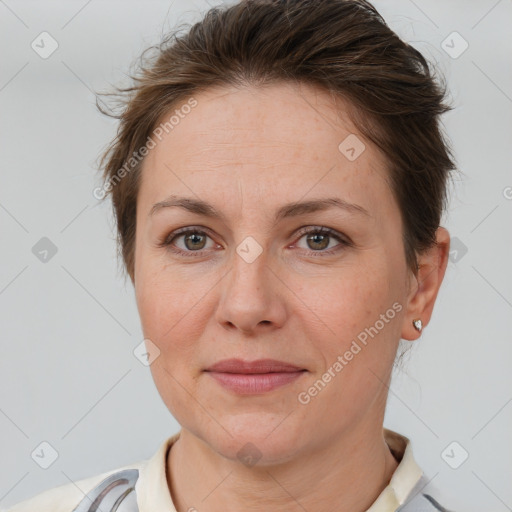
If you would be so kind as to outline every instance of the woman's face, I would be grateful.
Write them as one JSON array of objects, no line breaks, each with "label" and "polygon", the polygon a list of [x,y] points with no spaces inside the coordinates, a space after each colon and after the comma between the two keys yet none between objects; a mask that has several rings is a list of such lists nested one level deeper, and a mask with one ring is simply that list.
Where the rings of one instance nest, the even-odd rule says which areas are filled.
[{"label": "woman's face", "polygon": [[[410,293],[399,208],[388,185],[384,158],[351,126],[343,109],[338,116],[328,95],[314,88],[285,84],[262,88],[216,88],[194,96],[197,106],[181,110],[179,118],[146,157],[137,204],[135,267],[135,292],[144,335],[161,351],[150,367],[161,398],[178,422],[217,452],[233,460],[249,441],[256,447],[263,462],[281,461],[328,447],[332,438],[357,429],[365,435],[381,431],[388,381],[399,340],[410,321],[405,310]],[[242,386],[252,377],[244,377],[238,391],[220,384],[221,375],[205,371],[217,362],[234,358],[245,360],[273,359],[291,364],[304,371],[281,377],[286,383],[269,390],[253,392]],[[330,199],[356,206],[288,209],[285,205]],[[208,203],[210,208],[158,207],[151,211],[156,202],[184,199]],[[321,227],[333,230],[329,235],[318,231]],[[175,233],[184,228],[192,230],[187,234]]]}]

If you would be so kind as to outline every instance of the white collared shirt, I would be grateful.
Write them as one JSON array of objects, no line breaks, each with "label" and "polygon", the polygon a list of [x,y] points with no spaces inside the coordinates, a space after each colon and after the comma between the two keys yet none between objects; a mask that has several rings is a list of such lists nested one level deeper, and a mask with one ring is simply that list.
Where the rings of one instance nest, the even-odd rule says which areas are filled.
[{"label": "white collared shirt", "polygon": [[[178,439],[180,431],[165,440],[151,458],[125,466],[94,476],[47,490],[0,512],[71,512],[84,497],[88,493],[105,478],[123,469],[139,469],[139,476],[135,485],[136,496],[139,512],[176,512],[166,479],[167,453],[173,443]],[[366,512],[426,512],[447,511],[431,496],[423,492],[428,481],[414,459],[411,444],[408,438],[384,427],[384,438],[399,463],[388,484]]]}]

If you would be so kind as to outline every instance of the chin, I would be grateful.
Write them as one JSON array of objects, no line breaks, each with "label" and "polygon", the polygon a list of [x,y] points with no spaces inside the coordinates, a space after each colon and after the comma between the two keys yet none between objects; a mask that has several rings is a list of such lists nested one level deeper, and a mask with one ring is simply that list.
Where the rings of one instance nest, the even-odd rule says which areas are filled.
[{"label": "chin", "polygon": [[[277,416],[272,414],[259,413],[233,415],[218,419],[224,428],[219,437],[219,427],[210,435],[201,436],[213,449],[223,456],[231,460],[237,460],[248,467],[273,465],[287,462],[292,459],[301,448],[305,440],[304,429],[297,425],[292,418],[283,419],[285,415]],[[231,436],[224,430],[225,428]]]}]

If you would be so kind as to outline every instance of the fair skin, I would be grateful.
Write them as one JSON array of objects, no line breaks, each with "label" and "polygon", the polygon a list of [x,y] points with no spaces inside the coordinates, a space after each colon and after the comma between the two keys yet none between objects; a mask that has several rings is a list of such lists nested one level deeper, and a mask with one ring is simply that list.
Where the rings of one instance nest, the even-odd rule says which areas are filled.
[{"label": "fair skin", "polygon": [[[336,110],[329,95],[312,87],[281,84],[264,88],[216,88],[194,95],[198,103],[156,146],[145,159],[137,206],[134,285],[144,336],[157,345],[161,353],[150,366],[160,396],[182,428],[180,438],[170,450],[167,461],[168,483],[177,511],[221,512],[226,510],[333,511],[363,512],[369,508],[390,480],[398,464],[384,440],[382,428],[389,382],[399,339],[415,340],[420,336],[411,323],[417,318],[428,324],[447,263],[450,236],[444,227],[437,230],[438,245],[420,256],[417,276],[406,266],[400,211],[388,184],[384,156],[356,130],[342,110]],[[240,395],[224,388],[204,370],[217,361],[228,358],[255,359],[270,358],[285,361],[307,370],[295,381],[270,391],[254,395]],[[318,381],[365,328],[372,326],[396,303],[402,306],[357,355],[307,404],[300,403],[297,396]],[[368,214],[336,208],[302,214],[274,222],[274,213],[286,203],[336,197],[366,209]],[[213,218],[178,207],[161,208],[150,216],[151,206],[173,194],[210,203],[224,218]],[[367,146],[356,160],[350,162],[337,147],[352,132]],[[250,264],[236,249],[249,235],[260,245],[262,253]],[[262,457],[252,466],[244,465],[236,455],[250,441]],[[196,236],[175,235],[172,245],[181,255],[157,244],[181,227],[196,227]],[[329,227],[352,244],[344,245],[331,234],[324,243],[313,235],[318,227]],[[312,230],[310,237],[298,232],[304,226]]]}]

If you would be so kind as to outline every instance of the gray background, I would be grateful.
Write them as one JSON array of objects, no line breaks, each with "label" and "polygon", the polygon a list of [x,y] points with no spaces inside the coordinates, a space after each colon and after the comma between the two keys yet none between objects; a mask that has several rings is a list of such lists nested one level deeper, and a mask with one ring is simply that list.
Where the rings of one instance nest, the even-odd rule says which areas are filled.
[{"label": "gray background", "polygon": [[[0,1],[2,63],[0,73],[1,186],[0,193],[1,256],[0,275],[1,352],[0,363],[0,509],[44,490],[150,457],[164,439],[180,429],[157,394],[149,370],[132,353],[142,339],[132,287],[123,281],[116,265],[113,221],[108,204],[100,205],[91,193],[100,180],[95,168],[97,155],[115,133],[116,124],[95,111],[93,90],[103,90],[122,79],[140,52],[178,22],[198,20],[208,5],[205,1]],[[456,152],[461,175],[451,193],[451,206],[443,222],[454,238],[451,259],[432,320],[406,360],[404,370],[396,373],[391,387],[385,425],[412,438],[414,454],[450,509],[471,512],[512,510],[512,397],[510,320],[512,304],[511,240],[512,184],[510,153],[512,118],[512,75],[510,66],[512,6],[510,0],[454,1],[387,0],[374,3],[394,30],[433,61],[449,80],[454,111],[445,116],[445,125]],[[48,31],[60,46],[48,59],[42,59],[30,46],[42,31]],[[42,469],[30,455],[45,440],[58,452],[58,459],[47,469]],[[470,46],[455,59],[442,48],[442,42],[456,30]],[[50,238],[58,252],[44,264],[31,250],[42,237]],[[451,38],[452,53],[461,49],[462,41]],[[464,449],[470,457],[456,469],[462,459]]]}]

